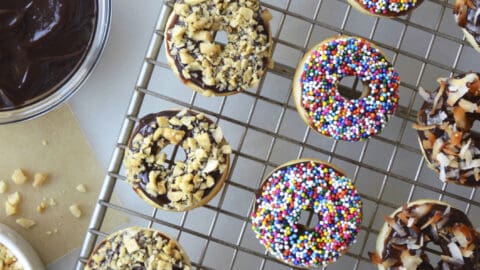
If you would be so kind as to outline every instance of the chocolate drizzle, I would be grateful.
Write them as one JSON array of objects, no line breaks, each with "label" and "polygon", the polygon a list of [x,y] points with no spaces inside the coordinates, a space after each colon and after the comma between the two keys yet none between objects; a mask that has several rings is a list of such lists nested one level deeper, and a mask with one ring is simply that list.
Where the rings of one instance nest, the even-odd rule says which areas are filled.
[{"label": "chocolate drizzle", "polygon": [[22,106],[28,105],[54,92],[60,84],[73,74],[87,53],[94,35],[94,28],[96,23],[97,5],[96,0],[1,0],[0,5],[0,110],[10,110]]}]

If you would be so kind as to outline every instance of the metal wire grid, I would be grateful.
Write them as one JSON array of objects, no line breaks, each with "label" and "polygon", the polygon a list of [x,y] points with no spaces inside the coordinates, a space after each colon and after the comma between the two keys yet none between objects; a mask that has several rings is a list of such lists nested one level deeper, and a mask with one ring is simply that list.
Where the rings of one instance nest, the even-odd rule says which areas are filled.
[{"label": "metal wire grid", "polygon": [[[96,243],[108,234],[102,230],[103,221],[109,211],[118,211],[136,220],[146,222],[148,227],[159,227],[170,232],[180,241],[198,269],[289,269],[289,267],[270,257],[252,236],[248,215],[253,204],[253,195],[262,177],[274,167],[291,159],[303,157],[322,158],[343,168],[356,183],[365,204],[362,230],[358,242],[331,268],[340,269],[375,269],[369,262],[367,252],[374,249],[374,242],[384,217],[404,202],[421,198],[433,198],[448,201],[469,214],[475,224],[479,224],[480,203],[474,189],[440,183],[433,172],[427,168],[417,145],[415,132],[410,128],[421,100],[417,96],[417,88],[421,85],[435,86],[432,78],[460,73],[474,65],[479,58],[464,40],[459,30],[444,30],[445,26],[455,24],[451,18],[452,1],[433,0],[427,1],[413,13],[404,17],[387,20],[364,16],[353,9],[343,0],[269,0],[261,4],[272,11],[275,19],[272,23],[275,45],[275,66],[257,88],[235,96],[215,99],[216,109],[212,109],[207,99],[188,90],[170,89],[160,82],[158,91],[154,91],[154,80],[166,76],[153,76],[156,71],[169,69],[161,54],[165,24],[173,4],[169,0],[163,4],[120,134],[76,267],[81,270]],[[111,202],[112,193],[124,183],[122,164],[124,149],[138,117],[150,112],[146,105],[151,103],[157,110],[169,108],[164,106],[186,107],[203,112],[217,120],[230,141],[235,149],[232,161],[231,177],[222,191],[211,203],[199,210],[175,214],[167,213],[150,208],[144,212],[128,204],[124,206]],[[292,60],[292,54],[298,59],[309,47],[334,33],[361,36],[373,41],[385,51],[395,65],[404,65],[399,75],[410,77],[402,81],[400,95],[403,102],[389,126],[381,135],[363,143],[348,143],[326,139],[310,131],[296,115],[288,89],[297,62]],[[257,118],[266,106],[275,108],[276,122],[263,122]],[[344,93],[361,87],[357,80],[345,80]],[[308,225],[317,221],[307,214],[301,219]],[[440,40],[456,49],[446,51]],[[409,45],[412,35],[416,45],[422,50]],[[358,27],[366,25],[370,26],[369,32]],[[238,106],[247,99],[249,107]],[[165,75],[173,79],[173,74],[167,70]],[[237,229],[224,230],[226,224]],[[440,51],[438,61],[433,56]],[[307,26],[303,32],[299,25]],[[299,35],[304,35],[299,45]],[[206,228],[200,227],[208,220]],[[246,211],[239,211],[243,204]],[[253,149],[260,145],[263,150]],[[422,41],[423,34],[429,37]],[[398,40],[392,41],[394,35]]]}]

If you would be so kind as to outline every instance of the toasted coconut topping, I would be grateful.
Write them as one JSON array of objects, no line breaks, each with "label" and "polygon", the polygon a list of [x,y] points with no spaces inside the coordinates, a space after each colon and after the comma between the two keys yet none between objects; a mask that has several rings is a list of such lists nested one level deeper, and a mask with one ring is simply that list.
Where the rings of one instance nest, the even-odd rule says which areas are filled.
[{"label": "toasted coconut topping", "polygon": [[476,73],[469,73],[455,77],[439,80],[440,86],[437,91],[430,93],[422,89],[420,94],[426,101],[419,111],[417,123],[412,126],[417,130],[420,138],[420,143],[428,160],[439,173],[440,180],[447,182],[453,182],[464,185],[475,186],[480,185],[480,175],[473,172],[480,167],[480,138],[474,133],[470,132],[474,122],[480,115],[479,105],[480,101],[480,75]]},{"label": "toasted coconut topping", "polygon": [[479,19],[480,15],[480,10],[478,6],[478,0],[456,0],[453,11],[457,24],[466,31],[471,34],[477,43],[478,44],[479,37],[480,33],[478,26]]},{"label": "toasted coconut topping", "polygon": [[[383,249],[370,254],[371,261],[381,269],[397,270],[402,269],[424,269],[443,270],[447,269],[470,270],[480,269],[479,245],[480,239],[476,236],[476,232],[465,214],[459,210],[438,202],[429,202],[413,203],[400,209],[391,217],[386,217],[385,220],[388,226],[384,240]],[[428,244],[433,244],[439,247],[433,249],[444,251],[440,256],[440,261],[425,251]]]}]

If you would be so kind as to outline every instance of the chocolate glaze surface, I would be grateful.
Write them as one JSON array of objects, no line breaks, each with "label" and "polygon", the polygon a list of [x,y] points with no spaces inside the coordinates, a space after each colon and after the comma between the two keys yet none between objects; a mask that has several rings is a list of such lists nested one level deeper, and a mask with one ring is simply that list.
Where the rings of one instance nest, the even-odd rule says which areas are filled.
[{"label": "chocolate glaze surface", "polygon": [[94,34],[94,30],[96,22],[97,6],[96,0],[0,0],[0,110],[8,110],[30,104],[50,94],[74,72],[85,56],[91,44]]}]

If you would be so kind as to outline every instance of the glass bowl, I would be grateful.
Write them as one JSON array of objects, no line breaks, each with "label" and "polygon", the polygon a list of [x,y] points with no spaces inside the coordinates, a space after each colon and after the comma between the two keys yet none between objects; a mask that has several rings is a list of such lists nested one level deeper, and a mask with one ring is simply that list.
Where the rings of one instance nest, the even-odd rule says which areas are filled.
[{"label": "glass bowl", "polygon": [[97,0],[97,19],[94,31],[94,36],[89,49],[77,67],[67,78],[47,95],[30,104],[9,110],[0,111],[0,125],[18,122],[28,120],[44,114],[54,109],[74,95],[80,89],[92,72],[97,64],[104,49],[109,33],[111,21],[111,0]]}]

